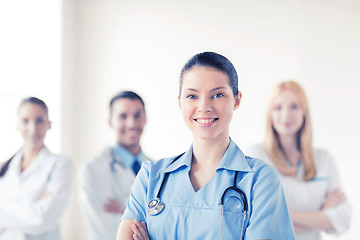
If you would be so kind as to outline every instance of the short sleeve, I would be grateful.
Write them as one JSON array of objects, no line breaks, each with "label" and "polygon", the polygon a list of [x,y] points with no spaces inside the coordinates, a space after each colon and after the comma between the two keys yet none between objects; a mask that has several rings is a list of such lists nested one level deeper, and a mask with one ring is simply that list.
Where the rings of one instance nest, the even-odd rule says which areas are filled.
[{"label": "short sleeve", "polygon": [[143,162],[141,169],[138,173],[133,185],[131,189],[130,195],[127,202],[127,206],[122,218],[123,219],[136,219],[140,222],[142,221],[146,222],[146,209],[147,203],[146,203],[148,187],[149,183],[149,175],[151,164],[148,160],[147,162]]},{"label": "short sleeve", "polygon": [[288,240],[295,239],[294,232],[283,191],[278,174],[272,167],[267,165],[258,170],[258,175],[253,186],[251,197],[252,212],[250,214],[249,223],[246,232],[245,239],[269,239]]}]

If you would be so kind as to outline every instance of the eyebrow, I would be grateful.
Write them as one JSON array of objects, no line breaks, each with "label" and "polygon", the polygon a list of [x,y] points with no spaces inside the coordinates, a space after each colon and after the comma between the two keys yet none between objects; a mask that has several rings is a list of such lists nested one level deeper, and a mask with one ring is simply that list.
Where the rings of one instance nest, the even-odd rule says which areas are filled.
[{"label": "eyebrow", "polygon": [[[216,91],[220,89],[225,89],[225,87],[217,87],[212,89],[211,88],[210,92]],[[192,91],[199,92],[199,90],[191,88],[187,88],[183,90],[189,91]]]}]

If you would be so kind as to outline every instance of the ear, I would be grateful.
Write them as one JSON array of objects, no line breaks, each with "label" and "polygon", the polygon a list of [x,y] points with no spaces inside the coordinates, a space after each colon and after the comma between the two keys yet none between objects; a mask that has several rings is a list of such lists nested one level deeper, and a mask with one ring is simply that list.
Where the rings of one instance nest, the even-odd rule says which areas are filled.
[{"label": "ear", "polygon": [[177,98],[178,100],[179,107],[181,110],[181,105],[180,94]]},{"label": "ear", "polygon": [[50,121],[48,121],[48,130],[50,130],[52,125],[52,122]]},{"label": "ear", "polygon": [[241,100],[242,96],[242,93],[239,91],[237,95],[235,97],[235,102],[233,110],[236,110],[240,105]]},{"label": "ear", "polygon": [[147,119],[146,112],[144,112],[144,124],[148,123],[147,122]]},{"label": "ear", "polygon": [[113,128],[112,122],[112,118],[113,117],[109,116],[108,123],[111,128]]}]

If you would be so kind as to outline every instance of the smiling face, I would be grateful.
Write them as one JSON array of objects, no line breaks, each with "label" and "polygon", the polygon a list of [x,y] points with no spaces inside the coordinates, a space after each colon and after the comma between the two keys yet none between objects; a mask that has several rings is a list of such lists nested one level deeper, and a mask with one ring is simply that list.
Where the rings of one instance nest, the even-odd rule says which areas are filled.
[{"label": "smiling face", "polygon": [[183,73],[181,91],[179,98],[179,104],[183,117],[188,128],[192,131],[193,137],[205,140],[227,140],[229,136],[229,127],[233,112],[240,105],[241,93],[240,93],[235,97],[232,89],[229,83],[229,79],[226,73],[223,72],[210,67],[195,66]]},{"label": "smiling face", "polygon": [[300,101],[297,95],[294,91],[288,89],[281,92],[275,100],[273,108],[271,112],[271,119],[273,127],[277,133],[281,136],[286,136],[295,137],[298,132],[304,124],[304,111],[300,103]]},{"label": "smiling face", "polygon": [[112,106],[111,114],[109,123],[112,128],[116,131],[117,137],[117,142],[131,152],[136,151],[140,148],[139,144],[141,136],[143,132],[144,127],[146,123],[146,119],[144,107],[140,101],[136,99],[120,98],[115,101]]},{"label": "smiling face", "polygon": [[32,148],[39,149],[43,147],[44,143],[44,139],[46,135],[47,130],[51,129],[51,123],[48,119],[47,113],[40,105],[31,103],[24,103],[19,107],[18,112],[17,130],[20,132],[24,140],[24,144],[29,146]]}]

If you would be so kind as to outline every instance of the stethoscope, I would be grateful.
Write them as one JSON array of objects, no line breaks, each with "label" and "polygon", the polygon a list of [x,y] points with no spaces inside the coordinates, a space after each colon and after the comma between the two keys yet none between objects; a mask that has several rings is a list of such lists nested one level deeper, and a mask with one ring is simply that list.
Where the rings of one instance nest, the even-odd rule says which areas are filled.
[{"label": "stethoscope", "polygon": [[[231,191],[235,191],[239,193],[242,199],[243,203],[243,217],[242,224],[241,235],[240,239],[242,239],[243,229],[246,216],[246,213],[248,209],[248,205],[247,203],[246,196],[242,190],[237,187],[237,181],[238,171],[235,171],[234,177],[234,181],[233,186],[228,187],[222,194],[220,208],[221,206],[221,239],[223,239],[223,216],[225,200],[226,195]],[[148,211],[147,211],[149,215],[154,216],[159,214],[163,211],[165,207],[164,203],[160,201],[160,196],[164,187],[165,184],[169,176],[169,172],[167,172],[161,184],[158,192],[156,198],[155,198],[148,203]],[[171,165],[172,164],[181,157],[184,153],[182,153],[182,154],[176,157],[170,164]]]}]

